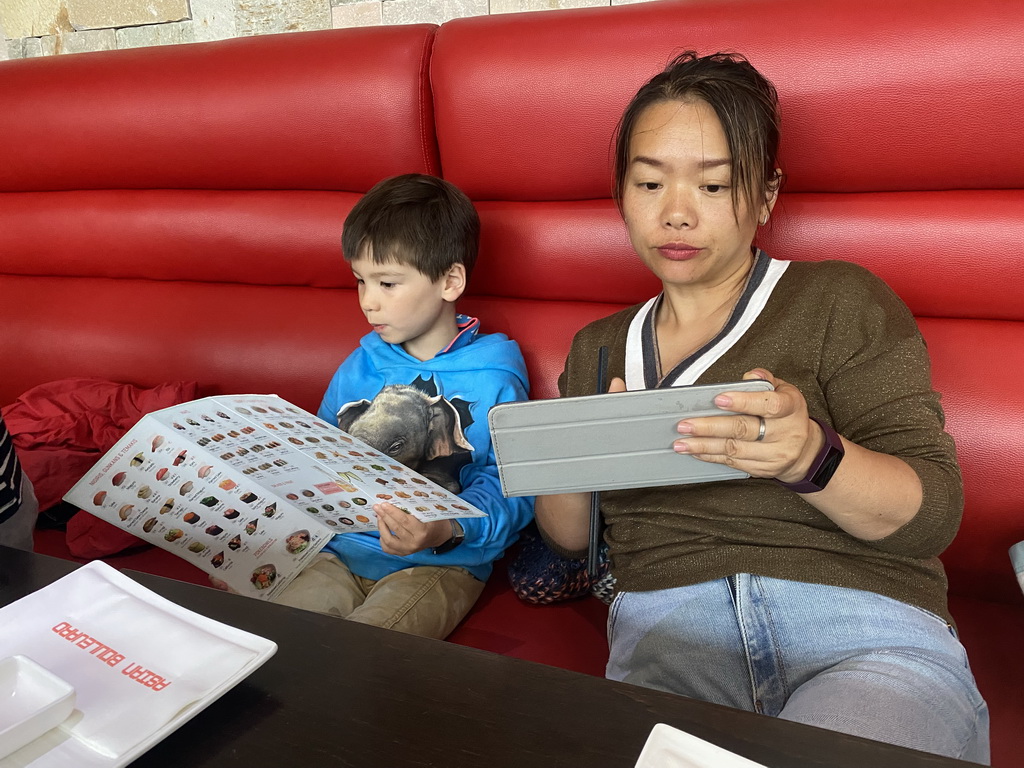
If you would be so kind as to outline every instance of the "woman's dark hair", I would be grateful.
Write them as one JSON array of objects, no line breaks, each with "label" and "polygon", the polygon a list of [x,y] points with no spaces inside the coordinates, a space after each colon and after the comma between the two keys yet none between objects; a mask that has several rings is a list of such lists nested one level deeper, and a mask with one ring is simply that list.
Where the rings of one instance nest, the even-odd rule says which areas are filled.
[{"label": "woman's dark hair", "polygon": [[690,50],[675,57],[665,69],[642,86],[626,108],[619,122],[615,135],[613,196],[621,211],[625,181],[631,159],[629,146],[637,121],[649,106],[668,101],[703,100],[716,112],[726,137],[731,158],[732,202],[736,211],[742,199],[756,212],[760,204],[779,188],[782,179],[776,172],[779,140],[779,120],[778,97],[775,87],[742,56],[732,53],[717,53],[701,57]]},{"label": "woman's dark hair", "polygon": [[464,265],[468,279],[477,258],[480,228],[478,214],[469,198],[450,182],[423,174],[405,174],[381,181],[368,191],[356,204],[345,220],[342,237],[343,256],[348,263],[369,253],[376,264],[394,261],[412,266],[433,281],[440,279],[453,265],[460,263]]}]

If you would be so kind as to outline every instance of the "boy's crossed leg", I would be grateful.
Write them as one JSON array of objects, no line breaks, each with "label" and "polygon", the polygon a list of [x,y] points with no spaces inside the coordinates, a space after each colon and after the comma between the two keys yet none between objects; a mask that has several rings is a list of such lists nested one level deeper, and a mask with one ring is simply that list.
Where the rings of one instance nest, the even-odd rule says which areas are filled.
[{"label": "boy's crossed leg", "polygon": [[474,604],[483,590],[484,584],[463,569],[454,567],[415,566],[390,574],[376,581],[354,575],[336,556],[321,552],[274,601],[278,603],[421,636],[443,639],[454,629]]}]

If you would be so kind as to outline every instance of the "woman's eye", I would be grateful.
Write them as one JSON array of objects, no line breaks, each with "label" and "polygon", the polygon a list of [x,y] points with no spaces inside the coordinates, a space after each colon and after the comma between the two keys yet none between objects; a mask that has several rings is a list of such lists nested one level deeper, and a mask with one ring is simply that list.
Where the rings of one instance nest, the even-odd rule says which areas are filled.
[{"label": "woman's eye", "polygon": [[380,284],[382,288],[389,289],[395,286],[395,283],[387,282],[381,282]]},{"label": "woman's eye", "polygon": [[660,189],[661,185],[656,182],[641,182],[639,185],[641,188],[650,191],[654,191]]},{"label": "woman's eye", "polygon": [[703,185],[703,189],[709,193],[716,194],[726,189],[726,185],[716,184],[707,184]]}]

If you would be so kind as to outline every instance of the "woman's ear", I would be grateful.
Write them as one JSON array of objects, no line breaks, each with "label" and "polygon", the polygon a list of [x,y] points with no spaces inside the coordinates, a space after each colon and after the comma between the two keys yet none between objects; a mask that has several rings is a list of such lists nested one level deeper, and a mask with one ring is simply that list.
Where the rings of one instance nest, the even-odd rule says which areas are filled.
[{"label": "woman's ear", "polygon": [[466,289],[467,281],[465,266],[462,262],[453,265],[443,277],[442,297],[445,301],[454,302],[458,300]]},{"label": "woman's ear", "polygon": [[758,223],[762,225],[766,224],[771,215],[778,198],[783,179],[783,174],[781,169],[776,168],[774,179],[769,184],[764,204],[759,212]]}]

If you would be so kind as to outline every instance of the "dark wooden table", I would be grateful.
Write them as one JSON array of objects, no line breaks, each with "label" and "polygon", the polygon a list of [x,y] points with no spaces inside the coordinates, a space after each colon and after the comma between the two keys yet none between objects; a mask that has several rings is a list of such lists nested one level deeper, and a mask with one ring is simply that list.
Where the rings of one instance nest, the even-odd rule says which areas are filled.
[{"label": "dark wooden table", "polygon": [[[938,768],[970,765],[965,763],[476,650],[357,624],[141,573],[128,572],[136,581],[192,610],[274,640],[280,649],[264,666],[132,764],[137,768],[235,768],[272,767],[443,768],[632,768],[654,724],[664,722],[773,768]],[[48,584],[77,567],[75,563],[0,547],[0,605],[4,605]]]}]

